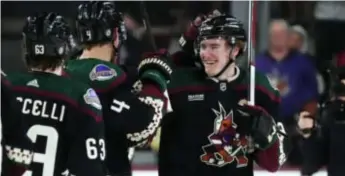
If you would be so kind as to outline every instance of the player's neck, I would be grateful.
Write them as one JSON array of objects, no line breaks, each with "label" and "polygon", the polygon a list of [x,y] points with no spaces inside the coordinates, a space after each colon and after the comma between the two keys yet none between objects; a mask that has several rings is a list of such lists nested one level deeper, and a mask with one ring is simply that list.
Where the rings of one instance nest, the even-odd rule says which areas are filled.
[{"label": "player's neck", "polygon": [[60,66],[55,69],[48,69],[44,70],[33,68],[31,68],[32,71],[39,72],[43,72],[55,74],[61,76],[62,74],[62,67]]},{"label": "player's neck", "polygon": [[219,76],[218,77],[217,79],[221,81],[226,81],[230,82],[236,79],[239,75],[239,68],[234,64],[236,63],[231,63],[233,64],[229,65],[227,69]]},{"label": "player's neck", "polygon": [[111,58],[113,54],[111,46],[107,45],[103,45],[99,46],[95,46],[88,50],[88,49],[83,50],[83,51],[79,59],[87,59],[92,58],[101,60],[109,62],[113,58]]}]

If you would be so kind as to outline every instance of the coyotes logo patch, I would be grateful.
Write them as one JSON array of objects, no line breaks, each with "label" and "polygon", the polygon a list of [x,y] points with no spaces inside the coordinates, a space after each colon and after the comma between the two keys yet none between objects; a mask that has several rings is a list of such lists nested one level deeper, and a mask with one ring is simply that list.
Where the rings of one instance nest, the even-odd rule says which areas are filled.
[{"label": "coyotes logo patch", "polygon": [[200,157],[201,161],[209,165],[220,167],[230,164],[236,161],[237,165],[236,166],[237,168],[244,167],[248,166],[248,158],[246,157],[248,142],[249,144],[247,137],[243,136],[236,132],[237,125],[233,119],[233,111],[228,112],[227,114],[221,103],[219,103],[219,111],[212,109],[216,116],[214,123],[214,132],[208,136],[209,144],[202,147],[204,153]]}]

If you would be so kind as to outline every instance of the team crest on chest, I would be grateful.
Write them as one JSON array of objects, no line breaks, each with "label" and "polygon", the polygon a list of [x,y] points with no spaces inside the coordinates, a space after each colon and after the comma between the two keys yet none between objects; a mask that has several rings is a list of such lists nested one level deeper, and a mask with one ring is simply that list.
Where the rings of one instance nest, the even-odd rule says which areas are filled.
[{"label": "team crest on chest", "polygon": [[93,82],[94,80],[103,81],[108,80],[116,76],[117,74],[115,70],[116,69],[111,68],[106,65],[102,64],[97,64],[99,65],[94,66],[92,70],[89,75],[90,78]]},{"label": "team crest on chest", "polygon": [[243,136],[236,132],[238,125],[234,122],[233,117],[233,110],[228,113],[226,112],[221,103],[219,103],[219,110],[212,109],[216,116],[214,123],[214,129],[213,133],[208,136],[209,144],[202,147],[203,153],[200,157],[201,161],[209,165],[220,167],[236,162],[236,168],[245,167],[248,165],[248,158],[246,157],[248,142],[249,144],[247,137]]},{"label": "team crest on chest", "polygon": [[281,96],[285,96],[289,94],[290,92],[290,88],[288,78],[287,76],[280,73],[276,70],[273,70],[272,73],[267,74],[267,77],[269,82],[274,89],[279,91],[279,92]]}]

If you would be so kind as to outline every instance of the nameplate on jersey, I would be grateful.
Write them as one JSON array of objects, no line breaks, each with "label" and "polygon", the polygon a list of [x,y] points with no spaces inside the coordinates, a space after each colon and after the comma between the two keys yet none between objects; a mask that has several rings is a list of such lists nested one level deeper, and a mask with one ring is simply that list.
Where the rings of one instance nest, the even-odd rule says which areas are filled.
[{"label": "nameplate on jersey", "polygon": [[191,95],[188,95],[188,101],[203,101],[204,99],[204,94],[195,94]]}]

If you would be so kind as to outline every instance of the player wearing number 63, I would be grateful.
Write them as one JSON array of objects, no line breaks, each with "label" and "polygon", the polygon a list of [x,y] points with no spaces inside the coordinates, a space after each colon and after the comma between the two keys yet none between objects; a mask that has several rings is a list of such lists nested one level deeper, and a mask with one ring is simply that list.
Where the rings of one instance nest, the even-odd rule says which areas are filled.
[{"label": "player wearing number 63", "polygon": [[147,55],[140,63],[138,69],[139,80],[143,83],[142,90],[138,95],[131,92],[132,86],[131,82],[126,73],[117,65],[111,62],[115,62],[119,46],[126,38],[126,33],[121,13],[116,10],[113,2],[96,2],[94,1],[81,4],[78,9],[76,27],[79,40],[83,46],[84,50],[78,59],[69,60],[66,64],[66,72],[71,76],[79,79],[92,86],[99,96],[103,107],[103,112],[105,124],[105,133],[107,145],[107,165],[109,170],[112,175],[131,175],[131,166],[128,157],[128,148],[134,146],[141,146],[147,144],[151,139],[155,133],[167,109],[168,98],[164,96],[172,70],[166,55],[158,57]]},{"label": "player wearing number 63", "polygon": [[11,81],[16,103],[20,107],[16,110],[19,110],[29,125],[26,127],[27,135],[34,144],[34,152],[33,161],[29,170],[24,173],[24,176],[106,176],[106,167],[104,163],[105,157],[104,127],[102,115],[102,107],[96,94],[88,85],[63,76],[62,66],[68,45],[66,40],[70,35],[69,29],[63,17],[55,13],[43,13],[27,17],[23,31],[24,37],[23,41],[24,45],[25,58],[29,71],[26,73],[16,73],[8,75],[9,80]]}]

